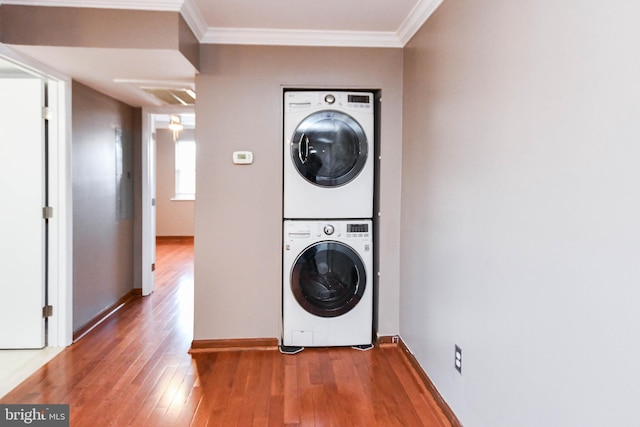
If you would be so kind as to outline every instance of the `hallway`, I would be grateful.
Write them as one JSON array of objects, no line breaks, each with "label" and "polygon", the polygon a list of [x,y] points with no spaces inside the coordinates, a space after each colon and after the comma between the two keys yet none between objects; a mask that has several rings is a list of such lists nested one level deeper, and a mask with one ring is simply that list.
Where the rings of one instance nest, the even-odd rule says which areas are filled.
[{"label": "hallway", "polygon": [[234,426],[298,426],[307,425],[346,426],[450,426],[431,396],[416,379],[397,346],[382,346],[366,352],[346,348],[308,349],[295,356],[283,355],[276,350],[256,351],[224,351],[189,355],[192,337],[193,301],[193,242],[173,240],[158,244],[156,290],[150,297],[135,299],[76,343],[68,348],[2,399],[0,403],[69,403],[71,426],[200,426],[211,425]]}]

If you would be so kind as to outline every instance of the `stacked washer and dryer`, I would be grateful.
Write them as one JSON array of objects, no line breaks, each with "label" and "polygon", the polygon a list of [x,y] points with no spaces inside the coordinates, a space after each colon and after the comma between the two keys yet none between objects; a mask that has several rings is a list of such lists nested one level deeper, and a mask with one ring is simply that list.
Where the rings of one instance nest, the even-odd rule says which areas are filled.
[{"label": "stacked washer and dryer", "polygon": [[374,99],[373,93],[345,91],[289,91],[284,93],[284,191],[283,252],[283,325],[282,348],[284,352],[295,352],[305,347],[350,346],[365,348],[372,345],[373,313],[373,242],[372,229],[374,178]]}]

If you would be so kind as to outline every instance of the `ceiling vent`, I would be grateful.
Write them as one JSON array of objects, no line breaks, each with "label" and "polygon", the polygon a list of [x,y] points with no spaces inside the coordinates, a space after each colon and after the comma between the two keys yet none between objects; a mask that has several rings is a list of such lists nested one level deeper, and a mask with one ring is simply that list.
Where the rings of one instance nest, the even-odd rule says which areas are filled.
[{"label": "ceiling vent", "polygon": [[192,106],[195,104],[196,94],[192,89],[188,88],[184,89],[174,88],[153,88],[143,87],[142,89],[156,98],[165,104],[170,105]]}]

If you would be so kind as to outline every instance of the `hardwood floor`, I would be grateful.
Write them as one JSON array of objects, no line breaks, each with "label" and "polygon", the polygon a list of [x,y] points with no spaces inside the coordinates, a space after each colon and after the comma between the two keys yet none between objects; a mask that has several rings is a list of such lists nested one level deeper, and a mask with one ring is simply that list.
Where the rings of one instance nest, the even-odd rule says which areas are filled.
[{"label": "hardwood floor", "polygon": [[398,345],[384,345],[365,352],[347,348],[309,348],[296,355],[284,355],[275,350],[234,351],[188,354],[192,339],[193,297],[192,241],[173,240],[158,243],[156,291],[150,296],[133,300],[6,395],[0,403],[69,403],[72,426],[361,426],[426,426],[443,427],[451,425],[410,367]]}]

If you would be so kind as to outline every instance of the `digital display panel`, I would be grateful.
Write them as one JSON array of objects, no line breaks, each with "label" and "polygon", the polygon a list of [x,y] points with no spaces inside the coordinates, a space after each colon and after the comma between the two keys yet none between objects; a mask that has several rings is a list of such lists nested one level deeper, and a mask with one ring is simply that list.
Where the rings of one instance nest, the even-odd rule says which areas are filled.
[{"label": "digital display panel", "polygon": [[357,95],[349,94],[348,97],[348,102],[353,103],[369,103],[369,96],[367,95]]},{"label": "digital display panel", "polygon": [[347,224],[347,232],[350,233],[364,233],[368,232],[368,224]]}]

